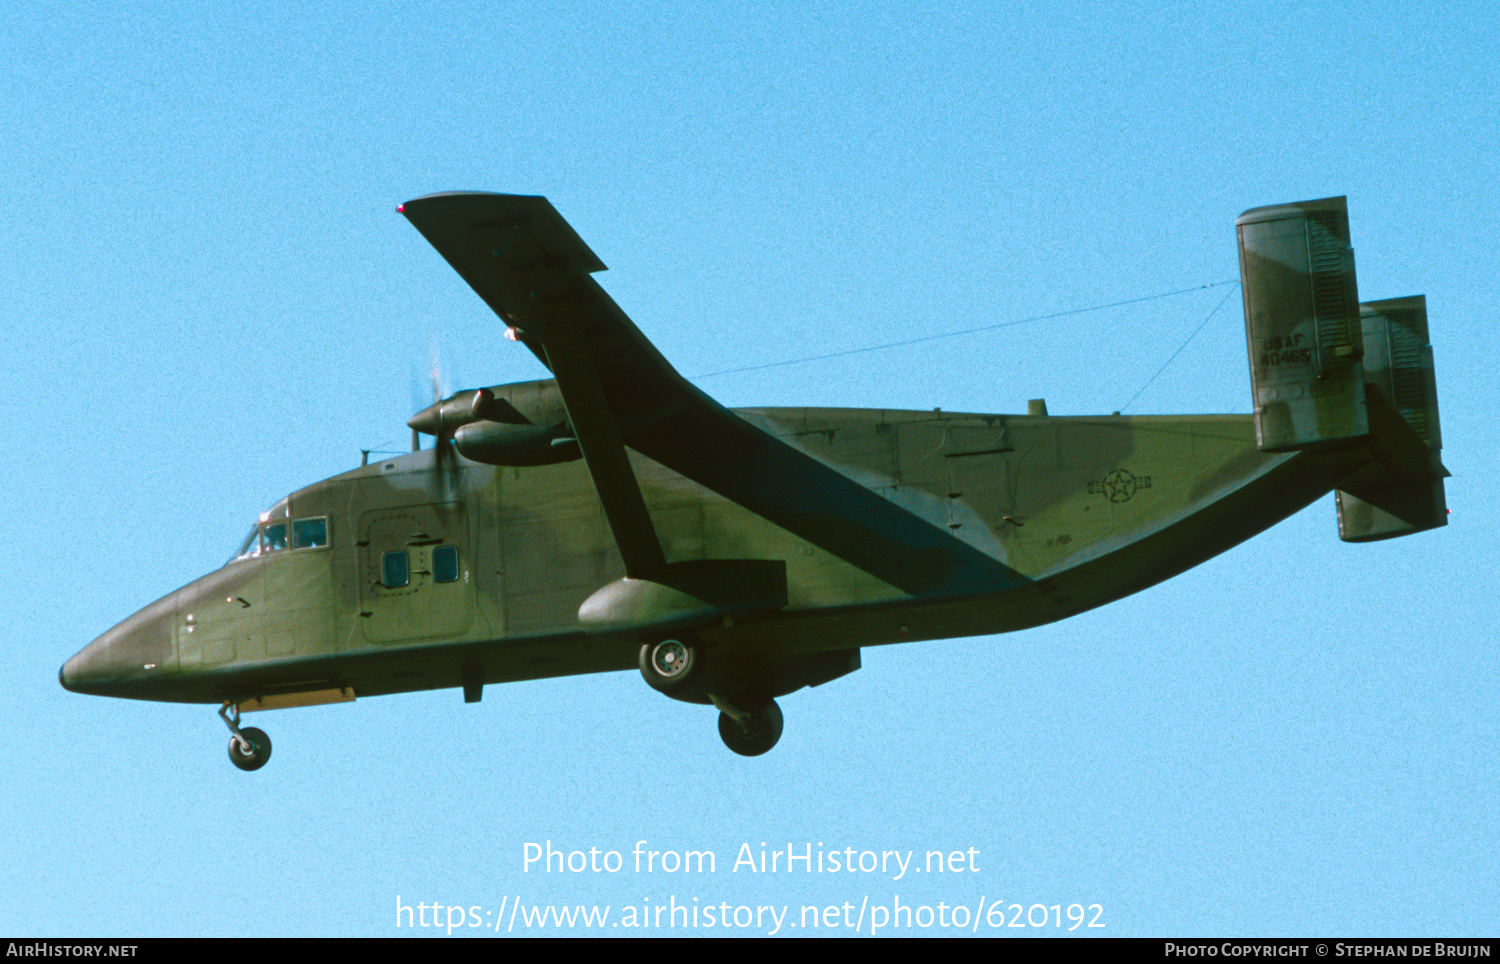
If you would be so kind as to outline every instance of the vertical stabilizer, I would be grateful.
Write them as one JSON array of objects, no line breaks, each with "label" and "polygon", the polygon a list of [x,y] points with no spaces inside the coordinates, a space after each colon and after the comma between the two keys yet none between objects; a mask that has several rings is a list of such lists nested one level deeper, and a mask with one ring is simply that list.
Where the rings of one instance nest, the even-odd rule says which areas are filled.
[{"label": "vertical stabilizer", "polygon": [[1435,379],[1424,295],[1366,303],[1360,307],[1365,350],[1363,364],[1372,434],[1371,448],[1377,460],[1342,484],[1336,494],[1340,537],[1346,541],[1361,542],[1392,538],[1446,525],[1445,471],[1440,460],[1441,440]]},{"label": "vertical stabilizer", "polygon": [[1340,197],[1253,209],[1237,219],[1242,285],[1258,447],[1269,452],[1300,450],[1360,438],[1368,434],[1362,366],[1363,336],[1345,197]]}]

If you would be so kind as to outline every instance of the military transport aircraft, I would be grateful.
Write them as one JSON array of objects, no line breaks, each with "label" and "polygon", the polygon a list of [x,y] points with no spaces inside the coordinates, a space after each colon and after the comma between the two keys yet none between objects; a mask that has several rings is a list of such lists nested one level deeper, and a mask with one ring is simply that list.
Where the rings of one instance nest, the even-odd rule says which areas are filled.
[{"label": "military transport aircraft", "polygon": [[1158,583],[1236,545],[1334,490],[1341,538],[1368,542],[1446,524],[1435,385],[1422,296],[1359,304],[1343,197],[1251,210],[1237,220],[1254,415],[1050,417],[1039,400],[1023,415],[797,408],[727,411],[680,376],[590,276],[605,267],[545,198],[453,192],[416,199],[399,208],[554,378],[458,392],[412,417],[412,453],[363,466],[292,493],[261,514],[226,565],[150,605],[92,642],[60,668],[61,685],[78,693],[220,705],[235,766],[252,771],[267,762],[272,744],[262,729],[239,726],[241,712],[451,686],[477,702],[486,684],[636,668],[664,696],[717,707],[722,741],[743,756],[766,753],[783,733],[776,697],[858,670],[862,647],[1022,630],[1073,615]]}]

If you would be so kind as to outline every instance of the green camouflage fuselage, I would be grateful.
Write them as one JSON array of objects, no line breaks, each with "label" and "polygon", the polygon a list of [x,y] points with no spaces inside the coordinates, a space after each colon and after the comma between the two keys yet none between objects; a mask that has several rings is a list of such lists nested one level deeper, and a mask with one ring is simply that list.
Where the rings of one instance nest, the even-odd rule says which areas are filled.
[{"label": "green camouflage fuselage", "polygon": [[[632,453],[632,463],[668,563],[721,559],[784,560],[787,606],[743,619],[724,618],[698,632],[704,643],[739,658],[851,651],[866,646],[1014,631],[1061,619],[1158,583],[1262,531],[1329,491],[1365,458],[1332,451],[1268,454],[1258,450],[1251,416],[1087,417],[1003,416],[841,409],[739,410],[738,416],[967,544],[1014,575],[989,585],[913,593],[898,588],[646,458]],[[521,468],[477,465],[448,450],[427,449],[365,466],[293,493],[266,513],[262,522],[327,517],[324,545],[247,555],[148,606],[71,659],[62,671],[70,690],[147,699],[212,703],[335,689],[362,696],[635,668],[639,637],[587,634],[579,626],[579,608],[597,589],[624,575],[619,553],[583,461]],[[410,573],[404,586],[382,576],[382,559],[404,552]],[[456,556],[457,570],[439,573]]]}]

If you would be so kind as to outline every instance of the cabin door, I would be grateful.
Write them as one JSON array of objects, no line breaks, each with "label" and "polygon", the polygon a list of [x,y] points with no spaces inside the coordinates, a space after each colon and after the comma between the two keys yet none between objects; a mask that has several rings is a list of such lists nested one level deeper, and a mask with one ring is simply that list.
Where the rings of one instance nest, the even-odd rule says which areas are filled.
[{"label": "cabin door", "polygon": [[473,622],[475,609],[473,563],[464,507],[460,502],[377,510],[365,513],[358,522],[361,577],[361,623],[365,638],[373,643],[388,644],[456,636],[466,631]]}]

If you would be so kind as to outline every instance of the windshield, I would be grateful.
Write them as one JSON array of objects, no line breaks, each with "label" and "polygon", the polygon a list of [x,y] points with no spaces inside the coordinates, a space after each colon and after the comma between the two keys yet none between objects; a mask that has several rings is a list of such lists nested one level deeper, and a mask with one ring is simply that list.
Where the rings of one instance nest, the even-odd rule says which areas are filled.
[{"label": "windshield", "polygon": [[297,519],[292,521],[266,522],[255,525],[227,562],[290,550],[292,551],[323,548],[329,545],[329,520],[327,515]]},{"label": "windshield", "polygon": [[230,557],[229,562],[242,558],[258,555],[260,550],[259,543],[260,529],[258,525],[252,528],[237,551]]}]

